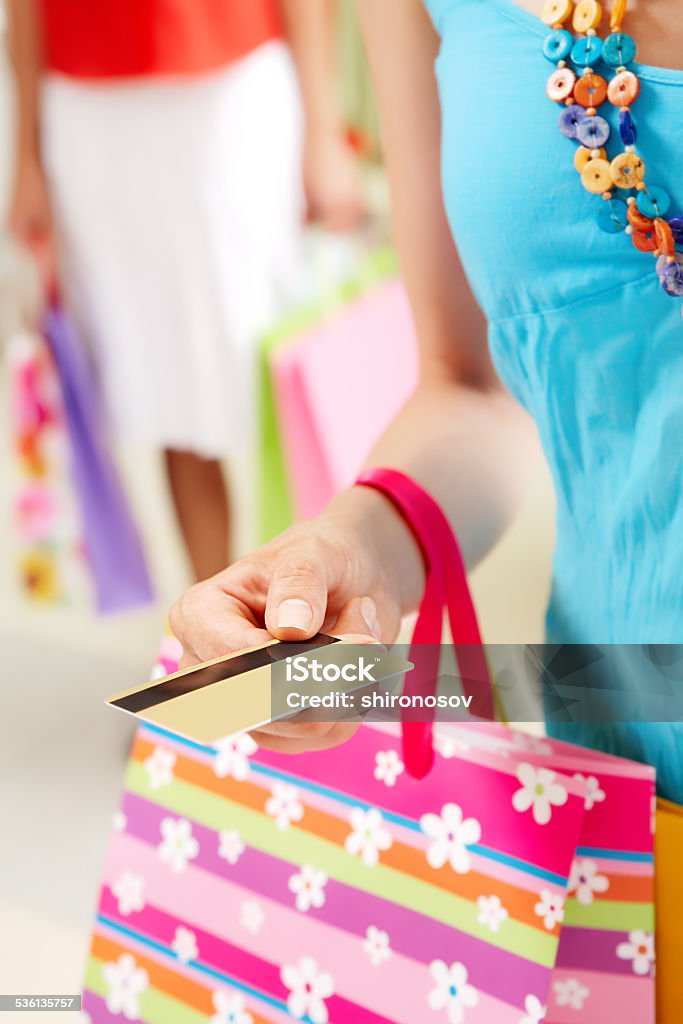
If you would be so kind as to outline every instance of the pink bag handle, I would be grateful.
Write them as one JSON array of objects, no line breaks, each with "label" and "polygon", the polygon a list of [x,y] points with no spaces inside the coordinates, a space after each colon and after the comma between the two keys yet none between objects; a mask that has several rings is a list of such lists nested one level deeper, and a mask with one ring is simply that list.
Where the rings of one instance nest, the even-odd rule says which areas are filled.
[{"label": "pink bag handle", "polygon": [[[477,717],[493,721],[495,714],[491,678],[461,553],[452,529],[442,509],[430,495],[408,476],[394,469],[374,468],[361,474],[355,483],[377,489],[394,504],[410,528],[422,552],[426,569],[426,585],[411,642],[409,658],[416,667],[407,677],[404,693],[409,696],[424,694],[426,684],[434,693],[439,670],[444,608],[448,610],[451,631],[465,696],[472,696]],[[404,761],[408,772],[416,778],[423,778],[433,765],[433,719],[425,721],[421,710],[420,721],[412,720],[410,714],[404,714],[402,724]]]}]

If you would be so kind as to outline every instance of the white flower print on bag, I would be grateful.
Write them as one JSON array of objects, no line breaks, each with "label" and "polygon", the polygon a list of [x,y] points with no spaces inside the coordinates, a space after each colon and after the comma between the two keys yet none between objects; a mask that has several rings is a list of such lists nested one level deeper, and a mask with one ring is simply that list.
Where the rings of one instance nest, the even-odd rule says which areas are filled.
[{"label": "white flower print on bag", "polygon": [[543,1024],[547,1010],[546,1006],[544,1006],[536,996],[529,994],[525,1000],[525,1016],[520,1019],[520,1024]]},{"label": "white flower print on bag", "polygon": [[420,826],[424,834],[433,840],[427,851],[427,860],[431,867],[438,869],[448,863],[456,873],[465,874],[471,870],[471,859],[468,847],[477,844],[481,838],[481,825],[475,818],[463,818],[463,811],[457,804],[449,803],[442,808],[441,814],[427,813],[420,820]]},{"label": "white flower print on bag", "polygon": [[242,903],[240,910],[240,926],[253,935],[259,934],[264,923],[266,915],[260,903],[256,900],[247,900]]},{"label": "white flower print on bag", "polygon": [[600,874],[598,864],[592,860],[585,857],[574,861],[572,865],[568,887],[568,892],[574,896],[577,901],[583,905],[593,904],[595,893],[605,893],[609,887],[609,879],[605,876]]},{"label": "white flower print on bag", "polygon": [[172,945],[172,949],[175,953],[180,963],[186,964],[198,958],[199,953],[195,933],[183,926],[177,926]]},{"label": "white flower print on bag", "polygon": [[143,765],[147,773],[150,789],[157,790],[172,783],[174,778],[173,770],[177,759],[176,755],[172,750],[162,747],[156,747],[152,753],[144,760]]},{"label": "white flower print on bag", "polygon": [[634,974],[641,976],[649,975],[655,960],[655,950],[654,935],[640,930],[636,930],[629,933],[627,942],[623,942],[618,945],[616,952],[618,958],[622,960],[630,960]]},{"label": "white flower print on bag", "polygon": [[439,755],[446,759],[450,759],[467,752],[470,748],[470,744],[457,737],[445,732],[437,732],[434,737],[434,748]]},{"label": "white flower print on bag", "polygon": [[103,963],[102,972],[107,989],[106,1002],[107,1008],[111,1014],[120,1014],[131,1021],[140,1017],[140,1005],[139,998],[147,989],[149,985],[149,978],[147,973],[143,968],[139,968],[135,959],[130,953],[123,953],[116,962]]},{"label": "white flower print on bag", "polygon": [[448,965],[443,960],[435,960],[428,966],[436,987],[429,992],[428,999],[428,1006],[435,1011],[446,1010],[446,1016],[449,1024],[465,1024],[467,1010],[476,1007],[479,1000],[477,991],[468,981],[468,972],[465,966],[458,962]]},{"label": "white flower print on bag", "polygon": [[112,821],[112,826],[115,832],[124,832],[127,826],[127,817],[123,811],[119,810],[114,814]]},{"label": "white flower print on bag", "polygon": [[405,767],[399,756],[398,752],[394,749],[383,751],[378,751],[375,756],[375,762],[374,777],[379,781],[384,782],[386,786],[391,787],[395,785],[397,779],[404,771]]},{"label": "white flower print on bag", "polygon": [[212,996],[214,1007],[217,1011],[210,1019],[210,1024],[253,1024],[253,1017],[246,1009],[245,999],[240,992],[217,989]]},{"label": "white flower print on bag", "polygon": [[306,912],[313,908],[317,909],[323,906],[325,899],[325,894],[324,890],[328,880],[327,874],[311,865],[303,865],[298,873],[291,876],[288,882],[288,887],[296,896],[295,905],[299,911]]},{"label": "white flower print on bag", "polygon": [[497,934],[500,930],[501,926],[509,916],[508,912],[497,895],[478,897],[477,904],[479,912],[477,919],[478,923],[489,928],[492,932]]},{"label": "white flower print on bag", "polygon": [[217,752],[213,759],[212,765],[214,773],[221,779],[230,776],[239,781],[245,781],[249,774],[249,763],[248,758],[259,748],[252,737],[245,733],[237,733],[224,738],[215,744]]},{"label": "white flower print on bag", "polygon": [[199,852],[199,843],[192,833],[191,823],[186,819],[176,819],[168,817],[161,821],[160,829],[163,839],[157,850],[159,858],[175,872],[180,873],[186,869],[188,861],[196,858]]},{"label": "white flower print on bag", "polygon": [[515,792],[512,799],[513,806],[516,811],[523,813],[531,809],[535,822],[540,825],[545,825],[550,822],[553,808],[562,806],[568,801],[568,794],[567,789],[556,781],[557,777],[555,772],[545,768],[538,768],[526,762],[520,764],[517,769],[516,775],[522,787]]},{"label": "white flower print on bag", "polygon": [[235,829],[231,829],[219,832],[219,856],[233,866],[237,863],[239,859],[247,848],[242,840],[239,832]]},{"label": "white flower print on bag", "polygon": [[145,884],[143,878],[131,872],[126,871],[121,874],[110,887],[117,900],[118,910],[121,915],[126,916],[144,909],[145,904],[144,895]]},{"label": "white flower print on bag", "polygon": [[363,942],[363,947],[369,958],[372,965],[377,966],[391,958],[392,952],[390,946],[389,934],[373,925],[366,929],[366,937]]},{"label": "white flower print on bag", "polygon": [[604,802],[606,798],[606,794],[601,788],[599,780],[594,776],[585,776],[580,773],[575,773],[573,777],[577,781],[586,783],[586,790],[585,807],[587,811],[592,810],[596,804]]},{"label": "white flower print on bag", "polygon": [[290,991],[287,1001],[287,1007],[291,1015],[298,1020],[308,1017],[312,1024],[327,1024],[330,1016],[325,1001],[334,994],[334,983],[331,974],[325,971],[319,971],[317,963],[311,956],[302,956],[297,965],[285,965],[281,971],[281,978],[284,984]]},{"label": "white flower print on bag", "polygon": [[549,889],[545,888],[540,891],[540,898],[534,908],[535,914],[542,918],[545,928],[551,931],[555,928],[557,924],[563,922],[565,913],[565,901],[564,896],[553,892]]},{"label": "white flower print on bag", "polygon": [[375,808],[365,809],[358,807],[353,809],[350,815],[350,822],[352,830],[345,842],[345,848],[350,854],[361,856],[364,864],[369,867],[375,867],[379,861],[379,853],[388,850],[392,845],[393,840],[389,832],[384,826],[384,820],[380,811]]},{"label": "white flower print on bag", "polygon": [[288,829],[292,822],[299,822],[304,816],[304,807],[299,798],[299,790],[291,784],[276,781],[273,786],[271,796],[266,800],[265,807],[266,814],[275,819],[275,823],[278,829],[283,830]]},{"label": "white flower print on bag", "polygon": [[590,995],[590,990],[577,979],[571,978],[564,981],[557,981],[553,987],[555,1002],[558,1007],[566,1007],[572,1010],[580,1011],[585,1008],[586,1001]]}]

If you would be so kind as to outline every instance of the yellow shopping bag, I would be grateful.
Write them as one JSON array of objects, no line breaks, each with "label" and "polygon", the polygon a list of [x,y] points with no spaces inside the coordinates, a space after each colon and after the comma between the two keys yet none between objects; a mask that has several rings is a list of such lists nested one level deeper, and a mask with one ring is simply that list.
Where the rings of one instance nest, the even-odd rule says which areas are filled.
[{"label": "yellow shopping bag", "polygon": [[657,997],[657,1024],[678,1024],[683,1018],[683,807],[660,799],[657,806],[655,845],[656,885]]}]

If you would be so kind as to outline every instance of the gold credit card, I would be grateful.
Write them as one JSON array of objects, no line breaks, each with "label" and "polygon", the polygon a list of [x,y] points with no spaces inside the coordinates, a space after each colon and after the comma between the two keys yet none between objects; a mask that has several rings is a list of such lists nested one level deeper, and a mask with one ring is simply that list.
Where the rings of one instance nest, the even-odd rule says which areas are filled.
[{"label": "gold credit card", "polygon": [[[370,687],[403,673],[411,667],[404,660],[391,655],[380,645],[346,644],[334,637],[319,634],[304,643],[283,643],[273,640],[261,646],[212,660],[130,689],[107,699],[109,705],[144,721],[199,743],[213,745],[228,735],[254,730],[271,722],[293,717],[302,711],[301,704],[310,698],[315,700],[324,695],[350,693]],[[338,705],[330,713],[330,722],[343,717]],[[312,675],[308,671],[309,663],[315,670]]]}]

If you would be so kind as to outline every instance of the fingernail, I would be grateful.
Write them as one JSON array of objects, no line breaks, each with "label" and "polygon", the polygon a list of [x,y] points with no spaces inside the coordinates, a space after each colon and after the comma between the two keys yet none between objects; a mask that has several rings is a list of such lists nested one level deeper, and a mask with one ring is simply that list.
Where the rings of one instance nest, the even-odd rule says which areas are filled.
[{"label": "fingernail", "polygon": [[377,612],[375,603],[373,599],[369,597],[363,597],[360,603],[360,609],[362,617],[368,628],[370,634],[379,638],[379,630],[377,618]]},{"label": "fingernail", "polygon": [[276,626],[279,629],[295,629],[303,631],[307,631],[310,627],[313,617],[313,613],[310,605],[306,601],[299,599],[287,599],[278,606]]}]

